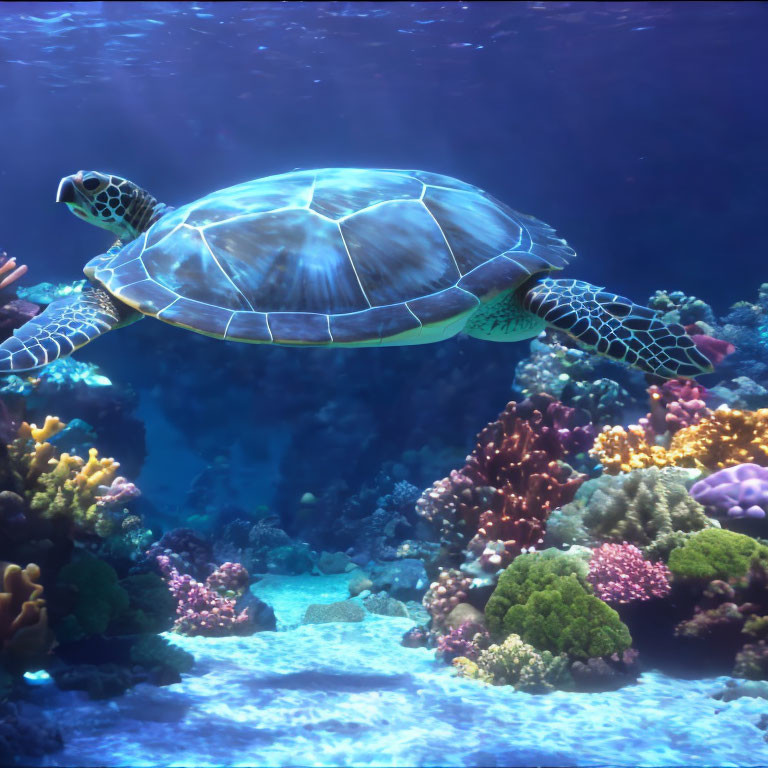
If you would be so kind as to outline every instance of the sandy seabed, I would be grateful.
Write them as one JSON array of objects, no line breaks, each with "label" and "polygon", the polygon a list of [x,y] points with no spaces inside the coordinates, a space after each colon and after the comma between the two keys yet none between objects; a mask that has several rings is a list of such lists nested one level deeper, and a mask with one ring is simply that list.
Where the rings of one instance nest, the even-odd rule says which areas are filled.
[{"label": "sandy seabed", "polygon": [[768,705],[763,699],[743,698],[725,704],[709,696],[728,679],[680,680],[653,672],[644,674],[638,684],[604,694],[555,693],[538,696],[455,678],[450,668],[435,661],[433,650],[402,648],[399,639],[412,620],[369,615],[363,622],[299,626],[306,604],[345,599],[348,575],[334,576],[267,577],[251,589],[275,608],[279,630],[243,638],[204,639],[167,635],[175,643],[196,655],[197,665],[181,683],[163,688],[140,685],[113,701],[91,701],[81,692],[53,692],[50,688],[36,692],[63,731],[66,747],[40,764],[60,766],[410,766],[768,766],[768,746],[756,724]]}]

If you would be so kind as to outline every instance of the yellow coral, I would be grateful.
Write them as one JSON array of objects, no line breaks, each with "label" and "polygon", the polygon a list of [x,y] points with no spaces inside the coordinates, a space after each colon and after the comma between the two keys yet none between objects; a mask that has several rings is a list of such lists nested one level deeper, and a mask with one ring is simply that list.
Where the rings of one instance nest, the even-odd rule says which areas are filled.
[{"label": "yellow coral", "polygon": [[752,411],[724,408],[718,408],[710,417],[680,431],[674,435],[669,449],[670,463],[713,471],[743,463],[753,463],[768,467],[768,408]]},{"label": "yellow coral", "polygon": [[29,425],[29,430],[32,438],[38,443],[42,443],[47,441],[65,428],[66,424],[57,417],[48,415],[46,418],[43,427],[39,428],[34,424]]},{"label": "yellow coral", "polygon": [[646,437],[644,429],[638,425],[631,425],[625,430],[622,426],[605,427],[597,437],[590,453],[599,459],[607,474],[612,474],[656,466],[661,467],[669,464],[666,450],[662,447],[649,443]]},{"label": "yellow coral", "polygon": [[80,456],[63,453],[56,459],[54,447],[47,440],[67,426],[56,417],[48,416],[42,428],[23,422],[18,431],[17,438],[10,447],[12,457],[21,468],[30,508],[46,518],[69,518],[79,528],[105,536],[113,532],[115,524],[104,517],[97,504],[98,488],[103,485],[109,486],[117,475],[119,463],[110,458],[99,458],[97,449],[91,447],[87,461]]},{"label": "yellow coral", "polygon": [[674,435],[668,449],[648,443],[643,428],[638,425],[631,425],[625,430],[621,427],[605,427],[598,437],[590,453],[600,460],[608,474],[655,466],[659,467],[672,465],[713,471],[743,463],[754,463],[768,467],[768,409],[749,411],[720,407],[710,416],[696,424],[681,430]]}]

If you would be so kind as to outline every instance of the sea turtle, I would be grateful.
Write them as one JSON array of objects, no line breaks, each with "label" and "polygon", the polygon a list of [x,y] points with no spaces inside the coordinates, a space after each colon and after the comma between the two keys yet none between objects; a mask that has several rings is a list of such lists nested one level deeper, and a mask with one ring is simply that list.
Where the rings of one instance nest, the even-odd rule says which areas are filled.
[{"label": "sea turtle", "polygon": [[207,335],[226,340],[299,346],[344,347],[419,344],[443,340],[461,332],[480,339],[510,341],[535,337],[548,325],[566,332],[591,350],[661,377],[691,376],[711,370],[710,364],[681,326],[664,324],[652,310],[585,282],[547,277],[568,264],[575,252],[547,225],[533,217],[516,212],[478,188],[446,176],[421,171],[344,169],[300,170],[235,185],[173,210],[133,183],[111,174],[81,171],[61,180],[56,197],[78,216],[118,236],[117,244],[84,266],[89,283],[81,293],[54,302],[0,345],[0,372],[31,370],[68,354],[102,334],[147,315]]}]

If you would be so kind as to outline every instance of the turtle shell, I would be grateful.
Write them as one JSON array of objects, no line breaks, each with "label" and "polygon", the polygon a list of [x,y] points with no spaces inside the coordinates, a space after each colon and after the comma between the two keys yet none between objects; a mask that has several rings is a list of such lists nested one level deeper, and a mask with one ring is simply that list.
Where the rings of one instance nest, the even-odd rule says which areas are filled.
[{"label": "turtle shell", "polygon": [[85,272],[123,302],[150,316],[211,336],[239,341],[307,345],[363,345],[420,343],[438,340],[457,333],[480,303],[540,272],[563,268],[575,254],[547,225],[532,217],[514,211],[479,189],[446,176],[416,171],[343,169],[296,172],[260,179],[221,190],[166,214],[142,235],[119,251],[91,260]]}]

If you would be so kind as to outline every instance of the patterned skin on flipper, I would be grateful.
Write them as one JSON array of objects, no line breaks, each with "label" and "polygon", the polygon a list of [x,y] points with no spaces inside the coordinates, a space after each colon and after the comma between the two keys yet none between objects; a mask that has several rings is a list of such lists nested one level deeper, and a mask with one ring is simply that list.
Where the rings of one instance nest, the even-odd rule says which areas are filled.
[{"label": "patterned skin on flipper", "polygon": [[681,325],[666,325],[653,310],[635,304],[627,299],[582,281],[542,278],[522,292],[522,306],[537,315],[551,325],[567,333],[595,352],[664,378],[691,377],[712,371],[712,364],[697,348]]},{"label": "patterned skin on flipper", "polygon": [[0,374],[37,368],[69,354],[106,332],[112,330],[127,320],[125,312],[105,289],[93,286],[85,288],[81,294],[52,302],[43,312],[18,329],[0,345]]}]

